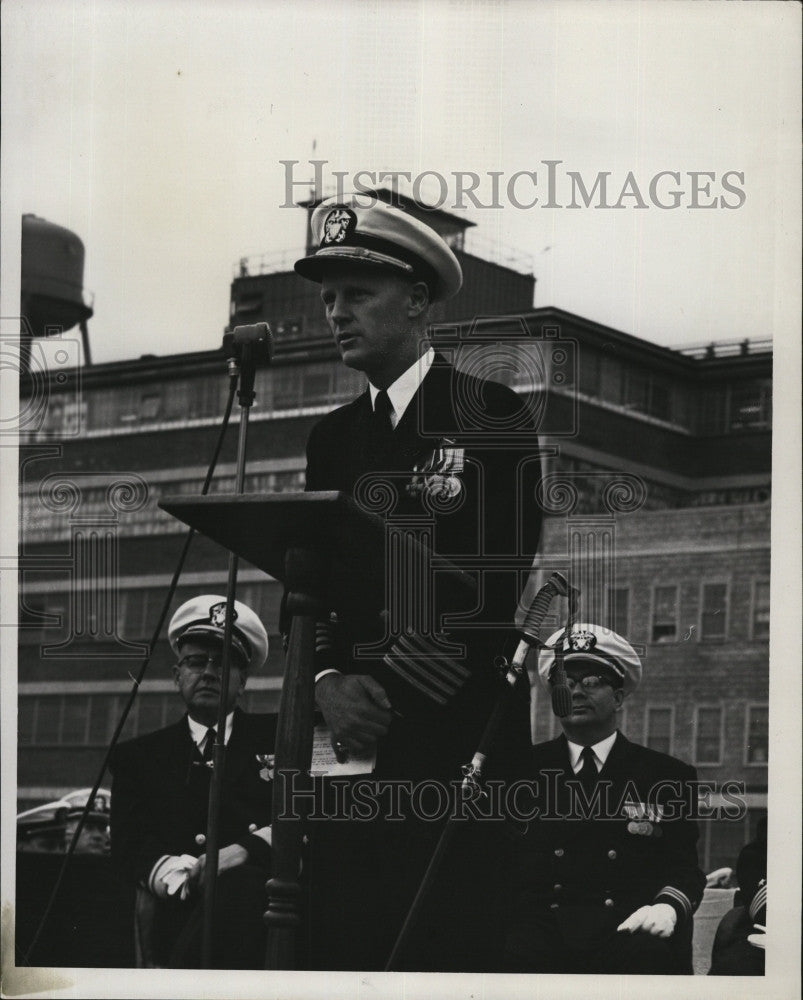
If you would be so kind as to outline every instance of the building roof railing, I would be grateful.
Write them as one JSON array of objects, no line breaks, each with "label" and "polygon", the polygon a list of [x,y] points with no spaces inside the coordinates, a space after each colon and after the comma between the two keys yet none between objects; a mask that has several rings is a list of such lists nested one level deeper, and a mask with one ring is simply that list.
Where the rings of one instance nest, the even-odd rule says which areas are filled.
[{"label": "building roof railing", "polygon": [[[456,234],[455,238],[447,238],[447,243],[457,252],[464,252],[492,263],[526,275],[533,275],[533,258],[526,253],[487,238],[476,235],[474,231]],[[304,254],[299,251],[285,251],[259,253],[243,256],[233,266],[232,277],[236,278],[267,275],[292,271],[294,263]]]},{"label": "building roof railing", "polygon": [[294,263],[304,254],[298,251],[285,250],[278,252],[267,252],[259,254],[253,254],[241,257],[233,266],[233,278],[273,274],[292,271]]},{"label": "building roof railing", "polygon": [[733,340],[713,341],[706,343],[688,345],[677,348],[678,353],[698,359],[713,359],[771,353],[773,349],[773,342],[771,337],[761,337],[759,338],[744,338],[740,340]]}]

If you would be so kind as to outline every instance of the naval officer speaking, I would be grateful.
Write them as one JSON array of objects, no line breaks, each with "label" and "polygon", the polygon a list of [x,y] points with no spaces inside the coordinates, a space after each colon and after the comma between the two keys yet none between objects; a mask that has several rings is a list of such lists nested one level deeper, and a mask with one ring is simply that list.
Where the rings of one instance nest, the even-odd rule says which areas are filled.
[{"label": "naval officer speaking", "polygon": [[[366,390],[350,403],[331,412],[312,429],[307,444],[306,490],[338,490],[365,499],[367,483],[381,483],[393,501],[385,519],[428,525],[434,551],[455,561],[471,559],[480,597],[470,628],[451,631],[445,640],[415,632],[394,636],[374,658],[357,657],[356,646],[384,641],[387,616],[366,614],[322,620],[318,629],[315,699],[340,758],[364,761],[363,792],[367,781],[381,808],[374,820],[312,823],[310,853],[311,961],[314,968],[383,969],[441,830],[402,803],[400,819],[390,821],[382,783],[395,780],[452,782],[460,779],[462,765],[471,759],[502,681],[491,665],[513,623],[520,579],[513,560],[533,557],[540,529],[540,511],[534,500],[540,469],[531,413],[516,393],[495,381],[460,371],[428,342],[431,304],[456,296],[462,284],[461,265],[435,229],[399,208],[360,194],[323,201],[310,220],[315,251],[295,264],[297,273],[319,285],[323,311],[344,365],[366,374]],[[403,961],[405,968],[424,970],[481,968],[484,955],[468,916],[479,895],[477,879],[493,875],[485,861],[464,880],[465,900],[447,865]],[[529,744],[528,691],[525,684],[488,773],[502,777]]]}]

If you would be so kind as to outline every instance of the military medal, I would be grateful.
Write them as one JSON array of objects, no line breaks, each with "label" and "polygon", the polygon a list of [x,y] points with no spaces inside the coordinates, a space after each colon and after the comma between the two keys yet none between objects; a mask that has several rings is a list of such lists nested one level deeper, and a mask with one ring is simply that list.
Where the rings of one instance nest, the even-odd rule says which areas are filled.
[{"label": "military medal", "polygon": [[465,448],[456,447],[453,439],[444,438],[437,449],[427,455],[425,459],[414,466],[414,475],[406,490],[409,495],[421,495],[425,493],[431,499],[438,501],[452,500],[459,496],[464,488],[459,476],[464,470]]},{"label": "military medal", "polygon": [[646,820],[631,820],[627,826],[627,831],[632,834],[643,836],[651,836],[653,832],[653,823]]},{"label": "military medal", "polygon": [[275,763],[275,754],[257,754],[256,757],[257,762],[260,766],[259,776],[261,780],[266,781],[273,780]]}]

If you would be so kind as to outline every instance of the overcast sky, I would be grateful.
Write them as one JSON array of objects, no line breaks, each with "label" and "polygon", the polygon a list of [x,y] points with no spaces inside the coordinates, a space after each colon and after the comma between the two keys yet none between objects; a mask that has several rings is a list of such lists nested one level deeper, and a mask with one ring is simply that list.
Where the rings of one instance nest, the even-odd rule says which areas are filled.
[{"label": "overcast sky", "polygon": [[[6,2],[3,13],[3,226],[7,233],[25,210],[71,228],[87,246],[85,285],[96,297],[89,333],[96,362],[218,346],[228,317],[229,286],[236,260],[249,253],[303,250],[303,211],[286,207],[286,160],[299,160],[293,180],[311,177],[310,157],[326,159],[325,179],[335,170],[434,172],[449,180],[446,208],[455,202],[455,170],[477,173],[481,204],[493,202],[489,171],[499,172],[499,208],[468,208],[479,234],[533,256],[537,305],[554,305],[659,343],[671,345],[779,334],[785,287],[798,268],[779,254],[784,227],[797,226],[795,176],[799,138],[799,10],[795,4],[498,2],[447,0],[319,3],[119,2]],[[607,202],[623,208],[571,208],[570,170],[590,189],[601,172],[609,172]],[[557,160],[555,207],[542,207],[548,201],[546,160]],[[714,173],[695,200],[714,208],[693,208],[693,171]],[[664,175],[650,194],[650,183],[662,170],[680,173],[680,183]],[[432,174],[421,193],[440,196]]]}]

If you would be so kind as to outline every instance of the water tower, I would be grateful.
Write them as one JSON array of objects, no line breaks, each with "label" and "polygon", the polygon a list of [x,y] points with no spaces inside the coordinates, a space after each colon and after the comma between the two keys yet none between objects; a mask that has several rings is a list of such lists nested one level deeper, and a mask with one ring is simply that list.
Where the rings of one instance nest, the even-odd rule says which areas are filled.
[{"label": "water tower", "polygon": [[21,315],[28,323],[21,328],[21,352],[24,360],[23,371],[27,366],[27,357],[30,351],[30,338],[52,336],[68,330],[78,324],[81,330],[84,364],[91,364],[87,325],[87,321],[93,314],[91,298],[83,290],[84,246],[80,238],[68,229],[31,214],[23,214],[22,219],[21,252]]}]

